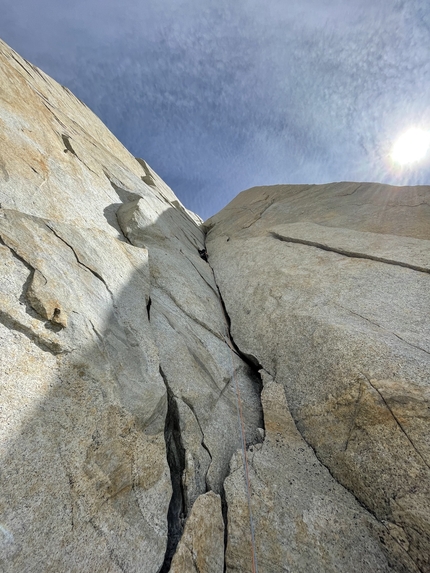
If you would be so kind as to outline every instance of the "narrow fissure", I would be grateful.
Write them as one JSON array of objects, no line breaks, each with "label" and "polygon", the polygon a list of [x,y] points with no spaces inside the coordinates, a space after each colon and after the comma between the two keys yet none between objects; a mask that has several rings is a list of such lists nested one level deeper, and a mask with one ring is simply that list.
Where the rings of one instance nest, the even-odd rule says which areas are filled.
[{"label": "narrow fissure", "polygon": [[167,515],[168,525],[168,530],[167,545],[163,563],[159,573],[169,573],[171,562],[182,534],[186,517],[186,509],[184,492],[182,478],[185,467],[185,450],[182,443],[180,428],[178,407],[174,396],[170,388],[166,377],[160,366],[160,373],[166,386],[168,399],[168,406],[164,431],[166,447],[167,460],[170,470],[172,489],[172,495]]},{"label": "narrow fissure", "polygon": [[[165,438],[167,459],[170,470],[172,489],[172,495],[167,516],[168,526],[167,545],[163,563],[159,573],[169,573],[172,560],[182,535],[187,516],[186,499],[182,478],[185,468],[185,451],[182,441],[178,408],[176,399],[169,385],[166,375],[160,366],[160,372],[166,387],[168,399],[168,406],[165,425]],[[258,371],[263,368],[254,356],[243,353],[238,347],[231,336],[231,321],[229,316],[218,285],[216,281],[214,272],[207,258],[206,248],[198,253],[209,265],[213,274],[215,284],[226,325],[226,334],[225,341],[236,355],[241,358],[250,370],[250,375],[260,382],[260,395],[262,387],[261,377]],[[227,548],[228,538],[228,505],[224,488],[223,486],[220,493],[221,499],[222,514],[224,525],[224,556]],[[151,298],[147,305],[148,320],[150,318]],[[225,559],[223,572],[225,573],[226,569]],[[202,439],[202,447],[207,448]],[[262,422],[264,430],[264,416]]]},{"label": "narrow fissure", "polygon": [[[231,329],[231,320],[224,301],[218,284],[216,278],[214,270],[209,261],[209,255],[206,248],[206,243],[202,252],[199,250],[200,257],[204,253],[206,262],[207,262],[212,272],[219,299],[226,324],[227,332],[227,338],[226,342],[230,345],[230,347],[243,361],[250,369],[252,373],[259,382],[259,391],[261,412],[263,412],[261,401],[261,393],[263,386],[260,370],[264,370],[263,366],[261,365],[256,357],[245,353],[239,349],[232,336]],[[263,430],[265,430],[263,413],[262,418]]]},{"label": "narrow fissure", "polygon": [[150,296],[148,299],[148,302],[146,306],[147,313],[148,319],[149,322],[150,320],[150,312],[152,301]]},{"label": "narrow fissure", "polygon": [[346,257],[364,259],[370,260],[386,264],[408,268],[415,271],[427,273],[430,273],[430,268],[423,267],[407,263],[408,262],[394,260],[365,253],[349,251],[339,248],[333,247],[313,241],[302,239],[284,236],[272,231],[269,235],[278,240],[289,243],[293,243],[306,245],[326,251],[336,253]]},{"label": "narrow fissure", "polygon": [[92,268],[82,262],[79,257],[74,247],[67,242],[55,229],[48,221],[46,225],[55,236],[67,246],[70,248],[73,253],[77,263],[87,270],[100,281],[103,283],[110,296],[112,300],[113,306],[115,307],[113,294],[105,280],[99,273]]},{"label": "narrow fissure", "polygon": [[226,561],[225,557],[227,549],[228,539],[228,505],[225,492],[224,486],[223,485],[220,492],[221,502],[222,516],[224,524],[224,558],[223,573],[226,573]]},{"label": "narrow fissure", "polygon": [[[261,394],[263,386],[263,381],[260,371],[264,369],[257,359],[253,355],[248,355],[240,350],[234,340],[231,333],[231,320],[229,315],[218,284],[216,278],[214,270],[209,261],[209,256],[205,242],[203,251],[199,250],[199,254],[210,266],[218,293],[219,298],[226,325],[226,342],[233,352],[237,354],[249,368],[251,372],[259,382],[259,401],[261,416],[261,421],[263,433],[265,429],[264,416],[261,400]],[[226,556],[228,541],[228,506],[224,486],[223,486],[220,493],[222,505],[222,513],[224,524],[224,563],[223,572],[226,573],[227,567],[226,560]],[[251,535],[253,550],[253,559],[257,559],[254,538],[254,528],[251,510],[251,505],[249,505]],[[242,435],[244,467],[246,464],[246,449],[252,444],[246,444],[246,436]],[[248,490],[248,495],[250,495],[249,487],[250,487],[247,470],[245,470],[245,474]],[[239,401],[240,399],[238,394],[238,408],[240,408]],[[264,440],[262,435],[260,441]],[[251,503],[249,498],[249,504]]]}]

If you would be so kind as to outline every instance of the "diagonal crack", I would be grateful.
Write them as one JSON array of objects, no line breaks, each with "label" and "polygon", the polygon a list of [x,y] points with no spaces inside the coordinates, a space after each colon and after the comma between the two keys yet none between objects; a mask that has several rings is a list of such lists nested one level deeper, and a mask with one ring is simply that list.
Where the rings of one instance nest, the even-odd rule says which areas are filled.
[{"label": "diagonal crack", "polygon": [[[202,435],[201,444],[208,454],[212,462],[212,457],[211,453],[209,449],[206,445],[204,439],[204,432],[199,419],[195,411],[193,404],[188,400],[183,397],[182,396],[182,401],[186,404],[193,414]],[[206,480],[206,475],[205,478]]]},{"label": "diagonal crack", "polygon": [[108,285],[102,276],[96,271],[92,268],[82,262],[73,246],[68,243],[49,223],[46,223],[46,226],[52,231],[54,235],[71,249],[73,253],[78,264],[85,268],[99,280],[103,283],[106,289],[109,293],[113,301],[114,299],[113,294]]},{"label": "diagonal crack", "polygon": [[363,373],[361,373],[366,379],[368,383],[378,394],[382,400],[384,404],[392,416],[399,428],[406,438],[414,450],[423,462],[426,467],[430,469],[429,465],[412,440],[407,433],[400,421],[395,414],[381,392],[373,383],[372,385],[371,379]]},{"label": "diagonal crack", "polygon": [[415,271],[427,273],[430,273],[430,268],[423,267],[400,261],[396,261],[391,259],[386,258],[359,252],[345,250],[341,248],[331,247],[322,243],[293,237],[288,237],[272,231],[268,234],[278,240],[289,243],[303,244],[303,245],[315,247],[325,251],[332,252],[348,257],[353,258],[365,259],[401,267],[408,268]]},{"label": "diagonal crack", "polygon": [[218,298],[219,295],[219,292],[215,289],[213,285],[211,285],[207,279],[203,276],[197,267],[190,258],[186,256],[187,260],[190,262],[197,272],[202,279],[211,289],[215,294]]},{"label": "diagonal crack", "polygon": [[65,349],[60,343],[41,336],[30,327],[22,323],[6,312],[0,309],[0,323],[2,324],[7,328],[23,334],[44,352],[49,352],[54,355],[63,354],[68,354],[70,350]]},{"label": "diagonal crack", "polygon": [[221,334],[211,329],[209,325],[191,314],[185,309],[171,292],[162,287],[155,283],[155,287],[157,288],[167,296],[168,296],[178,309],[184,314],[193,322],[194,322],[203,328],[208,331],[220,340],[225,341]]},{"label": "diagonal crack", "polygon": [[333,302],[334,305],[339,307],[348,312],[368,322],[390,334],[394,336],[406,344],[412,347],[422,351],[426,353],[426,354],[430,354],[430,352],[419,346],[411,343],[401,337],[397,334],[385,328],[378,323],[358,313],[335,302]]}]

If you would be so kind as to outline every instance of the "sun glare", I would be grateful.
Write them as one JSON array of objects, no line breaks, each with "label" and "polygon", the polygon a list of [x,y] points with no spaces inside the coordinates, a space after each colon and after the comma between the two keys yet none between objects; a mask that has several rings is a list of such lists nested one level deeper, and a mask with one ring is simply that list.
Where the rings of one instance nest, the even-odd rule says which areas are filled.
[{"label": "sun glare", "polygon": [[430,146],[430,131],[426,131],[418,128],[411,128],[398,139],[393,148],[391,154],[391,159],[396,163],[400,165],[405,165],[417,162],[424,158]]}]

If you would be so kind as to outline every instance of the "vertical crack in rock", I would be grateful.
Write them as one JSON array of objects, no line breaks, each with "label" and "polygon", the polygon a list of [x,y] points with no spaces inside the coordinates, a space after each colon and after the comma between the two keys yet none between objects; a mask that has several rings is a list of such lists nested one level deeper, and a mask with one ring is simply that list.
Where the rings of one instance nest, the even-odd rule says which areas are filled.
[{"label": "vertical crack in rock", "polygon": [[172,495],[168,511],[168,532],[167,545],[163,564],[159,573],[168,573],[170,568],[171,562],[182,534],[186,515],[185,497],[183,487],[182,475],[185,469],[185,450],[182,443],[179,418],[179,414],[175,398],[170,388],[166,376],[160,366],[160,374],[166,387],[168,398],[168,407],[165,426],[165,436],[167,459],[170,470],[172,487]]},{"label": "vertical crack in rock", "polygon": [[[224,301],[218,284],[216,279],[215,272],[209,261],[209,258],[206,247],[206,242],[205,240],[204,249],[198,253],[203,260],[207,262],[212,272],[222,311],[225,319],[226,327],[226,342],[229,346],[248,366],[260,381],[259,402],[263,434],[260,441],[264,440],[265,427],[264,414],[261,399],[261,394],[263,386],[263,379],[261,373],[264,369],[255,357],[247,354],[241,351],[233,339],[231,331],[231,320]],[[223,572],[226,573],[227,567],[225,558],[227,550],[228,540],[228,503],[223,484],[220,492],[222,507],[222,515],[224,523],[224,563]]]},{"label": "vertical crack in rock", "polygon": [[[205,442],[205,437],[204,432],[192,402],[182,397],[182,401],[189,407],[196,421],[201,433],[202,437],[201,441],[201,445],[208,455],[212,463],[213,457],[208,447]],[[205,476],[206,489],[207,493],[210,489],[207,483],[207,475],[208,469]]]},{"label": "vertical crack in rock", "polygon": [[222,516],[224,524],[224,560],[223,573],[226,573],[227,567],[225,558],[227,550],[228,540],[228,504],[226,495],[225,490],[223,485],[220,492]]},{"label": "vertical crack in rock", "polygon": [[149,322],[150,320],[150,312],[152,301],[150,296],[148,299],[148,301],[146,307],[148,319]]},{"label": "vertical crack in rock", "polygon": [[[261,382],[261,377],[260,372],[263,368],[256,357],[245,353],[239,349],[233,338],[231,331],[231,320],[224,301],[218,284],[216,278],[214,270],[209,261],[209,257],[206,248],[206,242],[202,252],[199,251],[200,256],[207,262],[212,272],[219,299],[226,325],[226,342],[234,353],[246,363],[251,370]],[[260,407],[262,413],[263,412],[260,398]],[[262,388],[262,382],[260,385],[260,395]],[[204,257],[202,257],[202,253],[204,253]]]}]

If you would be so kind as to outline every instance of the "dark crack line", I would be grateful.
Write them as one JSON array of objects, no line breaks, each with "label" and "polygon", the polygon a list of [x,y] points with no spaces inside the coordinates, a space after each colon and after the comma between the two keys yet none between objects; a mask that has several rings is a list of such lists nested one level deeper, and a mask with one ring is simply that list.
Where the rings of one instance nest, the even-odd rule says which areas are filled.
[{"label": "dark crack line", "polygon": [[404,435],[414,450],[424,463],[426,467],[430,469],[430,465],[426,461],[409,436],[403,427],[401,423],[391,408],[381,392],[371,381],[370,378],[361,372],[361,373],[366,379],[370,386],[377,392],[380,397],[396,423],[401,431]]},{"label": "dark crack line", "polygon": [[[208,258],[208,264],[212,272],[217,290],[218,298],[220,303],[226,326],[225,333],[226,331],[225,337],[220,337],[230,349],[232,351],[244,362],[252,369],[250,370],[257,372],[262,367],[256,358],[247,355],[241,351],[236,344],[231,334],[231,320],[226,308],[226,306],[221,294],[219,286],[216,280],[215,272],[209,261],[209,256]],[[204,244],[205,250],[207,253],[206,244]]]},{"label": "dark crack line", "polygon": [[358,190],[363,184],[364,183],[360,183],[351,193],[348,193],[337,195],[337,197],[351,196],[351,195],[355,194]]},{"label": "dark crack line", "polygon": [[8,244],[4,234],[2,234],[0,229],[0,245],[2,244],[3,245],[9,249],[15,258],[21,262],[28,270],[34,273],[37,270],[42,276],[45,280],[47,282],[48,282],[46,278],[40,270],[39,268],[35,267],[32,265],[12,247]]},{"label": "dark crack line", "polygon": [[[63,134],[61,135],[63,143],[65,147],[65,152],[68,152],[75,156],[86,168],[97,176],[99,175],[92,169],[77,155],[70,142],[70,136]],[[59,122],[61,126],[67,129],[67,128],[48,106],[46,106],[49,110],[54,115],[55,119]]]},{"label": "dark crack line", "polygon": [[33,76],[26,67],[22,64],[18,60],[15,56],[14,54],[10,54],[12,59],[29,75],[33,80],[34,78]]},{"label": "dark crack line", "polygon": [[114,549],[111,545],[109,539],[103,530],[94,522],[94,518],[90,518],[88,521],[93,528],[96,532],[98,536],[104,539],[109,553],[110,558],[120,570],[124,573],[128,573],[128,567],[121,562],[120,558],[116,554]]},{"label": "dark crack line", "polygon": [[98,280],[102,282],[107,290],[111,297],[112,301],[114,301],[114,297],[112,292],[103,277],[93,269],[82,262],[79,258],[74,248],[62,237],[55,230],[49,223],[46,223],[46,226],[52,231],[54,235],[71,249],[73,253],[78,264],[82,266],[98,279]]},{"label": "dark crack line", "polygon": [[[402,552],[406,554],[409,559],[412,559],[408,552],[403,547],[393,536],[388,528],[381,519],[377,516],[375,512],[370,508],[357,496],[353,490],[349,488],[335,477],[329,466],[327,466],[319,456],[316,450],[312,445],[305,437],[300,430],[294,417],[290,411],[290,413],[293,421],[300,436],[314,454],[321,466],[325,468],[333,480],[350,493],[357,503],[373,517],[377,523],[381,525],[386,531],[389,536],[396,544]],[[418,567],[415,561],[412,560],[421,573],[426,573]],[[362,372],[361,374],[366,378],[367,378]]]},{"label": "dark crack line", "polygon": [[203,280],[210,288],[218,298],[219,295],[219,291],[218,293],[215,287],[209,283],[209,282],[202,274],[197,267],[189,257],[185,255],[187,259],[195,269],[199,275]]},{"label": "dark crack line", "polygon": [[416,204],[412,205],[406,204],[397,204],[389,205],[385,206],[388,208],[405,207],[413,208],[418,206],[425,205],[429,206],[430,204],[424,201],[423,202]]},{"label": "dark crack line", "polygon": [[[57,443],[57,452],[60,458],[61,462],[63,468],[69,485],[70,493],[70,500],[71,522],[71,526],[72,532],[75,528],[74,515],[74,479],[72,473],[69,469],[62,454],[60,445]],[[62,426],[64,430],[65,428]]]},{"label": "dark crack line", "polygon": [[367,318],[362,315],[335,302],[333,302],[334,305],[339,307],[348,312],[364,320],[386,332],[394,336],[409,346],[424,352],[427,354],[430,354],[430,352],[421,347],[411,343],[401,337],[395,333],[385,328],[384,327],[368,318]]},{"label": "dark crack line", "polygon": [[422,267],[404,262],[400,261],[396,261],[364,253],[349,251],[340,248],[330,247],[324,244],[313,241],[284,236],[272,231],[268,234],[278,240],[289,243],[303,244],[304,245],[314,247],[325,251],[332,252],[351,258],[355,258],[371,260],[377,262],[411,269],[412,270],[425,273],[430,273],[430,268]]},{"label": "dark crack line", "polygon": [[152,300],[150,296],[148,298],[148,303],[147,301],[146,308],[147,312],[148,322],[150,322],[151,318],[151,310]]},{"label": "dark crack line", "polygon": [[102,346],[103,350],[103,353],[106,354],[106,350],[103,338],[99,332],[98,332],[93,323],[91,319],[88,318],[88,320],[92,328],[92,330],[96,336],[97,340],[99,341]]},{"label": "dark crack line", "polygon": [[169,573],[171,562],[183,533],[184,526],[184,522],[187,516],[186,512],[185,495],[183,483],[183,473],[185,469],[185,450],[182,441],[179,414],[177,404],[177,399],[170,387],[168,380],[160,364],[159,372],[166,388],[168,403],[164,432],[166,448],[166,456],[170,471],[172,490],[172,496],[169,505],[167,517],[168,529],[166,549],[162,566],[161,567],[159,573]]},{"label": "dark crack line", "polygon": [[[240,229],[247,229],[249,228],[262,218],[263,214],[275,203],[276,199],[272,198],[268,205],[259,213],[258,209],[253,210],[252,207],[248,207],[242,206],[243,207],[238,207],[224,208],[227,210],[237,211],[240,213],[246,212],[250,212],[255,218],[249,222],[249,221],[244,224]],[[216,224],[215,223],[212,227],[207,230],[206,236],[209,235]],[[268,200],[268,196],[267,198],[261,201]]]},{"label": "dark crack line", "polygon": [[21,323],[21,322],[14,318],[6,312],[0,309],[0,323],[4,325],[6,328],[14,330],[21,333],[42,350],[56,356],[60,354],[67,354],[71,351],[64,348],[58,343],[54,341],[48,341],[40,336],[29,327]]},{"label": "dark crack line", "polygon": [[[257,214],[257,217],[252,221],[248,224],[246,224],[241,228],[244,229],[248,229],[249,228],[262,218],[263,214],[275,203],[275,198],[273,198],[269,203],[269,205],[264,208],[259,214],[258,211],[254,212],[253,213],[253,214]],[[252,209],[250,209],[251,211],[252,213]]]},{"label": "dark crack line", "polygon": [[[406,344],[412,347],[422,351],[428,354],[430,354],[430,352],[426,350],[419,346],[413,344],[405,340],[398,335],[394,333],[392,333],[393,335]],[[382,326],[381,328],[383,328]]]},{"label": "dark crack line", "polygon": [[222,389],[215,403],[214,408],[215,408],[218,403],[224,395],[227,389],[228,389],[232,382],[232,378],[230,378],[226,383]]},{"label": "dark crack line", "polygon": [[[179,398],[176,399],[181,399],[191,411],[192,412],[200,430],[202,435],[201,444],[201,446],[205,449],[208,454],[212,463],[213,458],[209,449],[206,445],[204,439],[205,435],[203,430],[199,419],[191,402],[186,399],[183,397]],[[206,473],[205,477],[205,481],[206,483],[207,472]]]},{"label": "dark crack line", "polygon": [[155,287],[168,296],[178,309],[193,322],[194,322],[215,336],[215,337],[224,342],[224,339],[222,335],[213,330],[206,324],[202,321],[196,317],[190,314],[183,308],[172,294],[165,289],[161,287],[155,283]]}]

